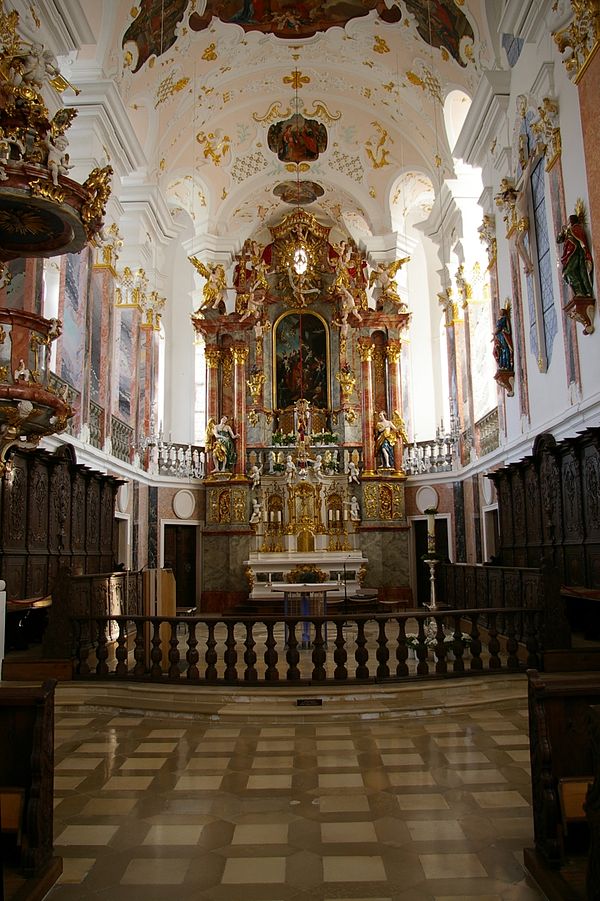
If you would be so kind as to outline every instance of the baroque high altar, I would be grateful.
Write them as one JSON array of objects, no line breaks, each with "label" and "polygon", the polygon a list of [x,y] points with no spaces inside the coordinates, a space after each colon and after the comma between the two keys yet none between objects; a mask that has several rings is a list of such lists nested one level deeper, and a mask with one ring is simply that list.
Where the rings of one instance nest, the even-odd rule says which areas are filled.
[{"label": "baroque high altar", "polygon": [[404,502],[403,442],[407,441],[403,423],[402,333],[411,318],[393,278],[404,261],[372,265],[369,279],[367,259],[349,239],[332,242],[329,229],[299,206],[271,230],[271,241],[264,246],[248,239],[234,263],[235,312],[227,312],[226,263],[189,258],[203,279],[202,301],[192,317],[193,327],[205,342],[207,406],[206,522],[218,540],[249,522],[254,535],[244,560],[230,560],[230,566],[244,568],[253,599],[268,595],[271,584],[298,568],[310,578],[336,578],[343,571],[350,587],[385,587],[387,597],[409,598],[408,544]]}]

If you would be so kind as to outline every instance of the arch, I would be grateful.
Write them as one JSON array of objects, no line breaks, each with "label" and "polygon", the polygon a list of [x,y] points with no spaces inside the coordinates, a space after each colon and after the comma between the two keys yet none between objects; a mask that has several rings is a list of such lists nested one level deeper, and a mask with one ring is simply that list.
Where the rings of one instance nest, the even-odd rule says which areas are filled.
[{"label": "arch", "polygon": [[447,94],[444,104],[443,111],[446,134],[449,146],[453,150],[461,131],[471,105],[471,98],[463,91],[459,89],[454,89]]}]

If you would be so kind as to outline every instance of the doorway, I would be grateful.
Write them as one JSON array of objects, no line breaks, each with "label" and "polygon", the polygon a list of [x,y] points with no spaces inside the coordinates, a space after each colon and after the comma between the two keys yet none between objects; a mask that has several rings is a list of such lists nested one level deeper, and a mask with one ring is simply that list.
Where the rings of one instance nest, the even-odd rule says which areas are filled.
[{"label": "doorway", "polygon": [[197,530],[196,525],[164,524],[164,567],[172,569],[176,583],[176,607],[188,607],[197,606],[196,577],[196,540]]},{"label": "doorway", "polygon": [[[412,523],[413,529],[416,571],[416,596],[417,606],[422,606],[430,601],[430,569],[423,561],[427,551],[427,519],[414,519]],[[435,520],[435,551],[443,561],[449,559],[448,526],[448,518],[439,516]]]}]

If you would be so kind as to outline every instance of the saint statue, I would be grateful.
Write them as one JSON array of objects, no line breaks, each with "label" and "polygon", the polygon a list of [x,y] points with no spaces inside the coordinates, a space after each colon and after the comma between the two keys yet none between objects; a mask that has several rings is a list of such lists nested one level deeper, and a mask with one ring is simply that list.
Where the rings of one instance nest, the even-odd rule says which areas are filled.
[{"label": "saint statue", "polygon": [[403,421],[398,412],[395,410],[392,416],[392,420],[388,419],[384,411],[379,413],[376,423],[376,433],[375,450],[383,468],[392,470],[395,466],[395,446],[398,440],[408,441]]},{"label": "saint statue", "polygon": [[593,260],[585,232],[582,213],[577,212],[569,216],[569,223],[562,228],[557,238],[557,242],[562,245],[561,265],[563,278],[572,289],[575,297],[593,297],[592,275],[593,271]]},{"label": "saint statue", "polygon": [[205,446],[207,453],[212,454],[213,464],[213,471],[223,472],[232,470],[237,460],[235,441],[238,437],[228,423],[228,416],[223,416],[218,424],[211,418],[208,423]]},{"label": "saint statue", "polygon": [[499,370],[514,371],[514,354],[510,311],[508,307],[500,308],[500,315],[497,321],[493,339],[493,352]]}]

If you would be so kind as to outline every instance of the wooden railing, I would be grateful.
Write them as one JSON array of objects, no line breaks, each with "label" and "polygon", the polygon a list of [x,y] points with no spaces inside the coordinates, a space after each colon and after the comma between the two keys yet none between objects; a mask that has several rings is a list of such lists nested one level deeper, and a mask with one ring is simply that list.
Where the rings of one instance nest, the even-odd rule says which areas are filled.
[{"label": "wooden railing", "polygon": [[[76,677],[164,681],[172,683],[240,684],[255,683],[351,683],[514,672],[539,665],[536,609],[506,608],[487,608],[475,611],[449,610],[432,615],[424,610],[413,610],[391,615],[341,615],[322,617],[265,616],[261,617],[212,615],[176,618],[129,616],[76,617],[72,620],[75,632],[83,636],[75,641],[77,650]],[[479,621],[486,616],[486,645],[482,644]],[[525,631],[526,651],[517,639],[517,625]],[[466,617],[470,622],[466,634],[462,630]],[[498,617],[502,616],[502,636],[498,628]],[[114,642],[110,640],[111,632],[117,636]],[[409,661],[411,650],[416,658]]]}]

